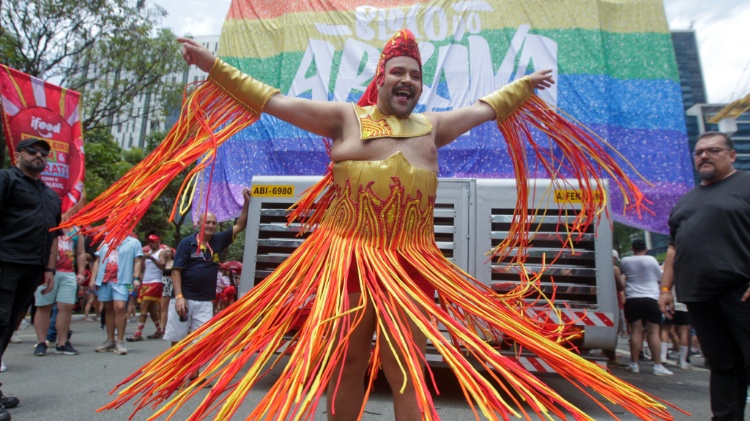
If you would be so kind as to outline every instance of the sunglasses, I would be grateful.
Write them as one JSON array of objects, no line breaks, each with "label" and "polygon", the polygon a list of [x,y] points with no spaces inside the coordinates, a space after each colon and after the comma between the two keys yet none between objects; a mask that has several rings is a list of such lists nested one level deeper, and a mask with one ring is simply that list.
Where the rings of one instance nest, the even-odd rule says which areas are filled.
[{"label": "sunglasses", "polygon": [[37,148],[32,146],[29,146],[22,149],[24,150],[31,155],[36,155],[37,153],[41,154],[42,157],[46,157],[49,155],[49,151],[42,149]]}]

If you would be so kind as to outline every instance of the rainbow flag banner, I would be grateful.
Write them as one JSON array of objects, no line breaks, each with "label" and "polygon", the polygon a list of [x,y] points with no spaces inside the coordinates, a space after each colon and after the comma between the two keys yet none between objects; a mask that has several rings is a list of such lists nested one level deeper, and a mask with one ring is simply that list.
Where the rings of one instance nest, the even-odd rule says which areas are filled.
[{"label": "rainbow flag banner", "polygon": [[[694,185],[686,134],[679,80],[671,39],[661,0],[574,0],[540,1],[508,0],[427,1],[411,0],[327,0],[282,2],[277,0],[233,0],[222,30],[219,53],[224,60],[262,81],[281,89],[282,94],[327,101],[357,101],[372,78],[383,44],[396,30],[407,27],[416,35],[423,60],[424,90],[416,111],[442,111],[470,105],[479,98],[535,70],[552,69],[558,84],[540,93],[542,99],[579,120],[620,151],[634,166],[629,169],[632,179],[641,174],[647,179],[636,182],[652,203],[653,215],[623,214],[623,200],[616,188],[611,191],[614,220],[656,232],[666,232],[668,213],[678,198]],[[253,175],[322,175],[329,161],[322,139],[265,114],[259,122],[239,133],[218,150],[208,207],[222,220],[238,214],[242,201],[241,188],[250,184]],[[440,151],[440,177],[514,177],[506,145],[493,122],[473,129]]]}]

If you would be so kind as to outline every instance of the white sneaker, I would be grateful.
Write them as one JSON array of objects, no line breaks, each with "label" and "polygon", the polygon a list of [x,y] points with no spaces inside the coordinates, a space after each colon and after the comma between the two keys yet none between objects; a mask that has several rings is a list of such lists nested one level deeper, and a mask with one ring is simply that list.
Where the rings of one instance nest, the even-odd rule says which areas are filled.
[{"label": "white sneaker", "polygon": [[682,360],[679,364],[679,368],[685,370],[690,370],[691,368],[691,364],[685,361],[683,363]]},{"label": "white sneaker", "polygon": [[124,342],[117,342],[114,351],[115,354],[120,355],[127,355],[128,352],[126,347],[125,346]]},{"label": "white sneaker", "polygon": [[5,372],[7,369],[6,364],[5,366],[4,361],[0,360],[0,372]]},{"label": "white sneaker", "polygon": [[663,365],[659,364],[658,365],[654,364],[652,373],[657,376],[669,376],[674,374],[673,372],[665,368]]},{"label": "white sneaker", "polygon": [[634,373],[639,373],[639,367],[638,363],[632,362],[628,364],[628,370]]},{"label": "white sneaker", "polygon": [[15,331],[12,336],[10,340],[11,343],[17,343],[15,344],[21,343],[23,342],[19,335],[17,331]]}]

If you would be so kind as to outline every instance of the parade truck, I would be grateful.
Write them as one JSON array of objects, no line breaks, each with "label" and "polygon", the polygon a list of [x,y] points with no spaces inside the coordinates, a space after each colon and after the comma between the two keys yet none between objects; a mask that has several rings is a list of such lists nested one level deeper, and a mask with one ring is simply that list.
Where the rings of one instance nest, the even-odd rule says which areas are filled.
[{"label": "parade truck", "polygon": [[[585,232],[577,233],[566,242],[565,228],[578,215],[580,194],[576,183],[557,184],[548,179],[535,179],[529,189],[529,246],[525,251],[525,271],[537,274],[539,291],[549,298],[559,311],[552,314],[553,321],[567,323],[581,335],[572,343],[577,350],[595,349],[614,350],[617,342],[617,325],[620,315],[613,272],[611,224],[608,205],[598,221],[589,225]],[[440,178],[436,198],[434,217],[435,241],[445,257],[484,284],[501,294],[522,280],[519,266],[510,264],[514,251],[504,259],[490,259],[487,253],[508,237],[516,205],[517,190],[515,179],[453,178]],[[252,183],[253,196],[249,207],[243,266],[239,289],[240,296],[265,278],[304,241],[308,233],[300,235],[300,223],[286,223],[289,210],[303,192],[321,179],[314,176],[254,176]],[[507,344],[498,350],[516,359],[531,372],[552,372],[552,368],[534,355]],[[429,346],[426,358],[431,366],[443,366],[442,356]],[[526,308],[529,317],[535,317],[535,307]]]}]

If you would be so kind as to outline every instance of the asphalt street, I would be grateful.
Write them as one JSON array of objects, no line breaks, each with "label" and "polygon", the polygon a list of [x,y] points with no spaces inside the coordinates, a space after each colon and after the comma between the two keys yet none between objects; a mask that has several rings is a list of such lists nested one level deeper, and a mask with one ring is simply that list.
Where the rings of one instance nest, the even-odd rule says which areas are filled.
[{"label": "asphalt street", "polygon": [[[8,370],[0,374],[3,394],[20,398],[22,404],[10,411],[14,421],[33,420],[127,420],[134,407],[127,405],[117,410],[96,413],[97,409],[111,400],[109,393],[121,381],[169,346],[164,340],[149,340],[128,344],[129,354],[122,356],[111,353],[95,353],[94,348],[103,342],[106,336],[97,322],[83,322],[78,315],[72,324],[72,343],[80,352],[80,356],[56,355],[51,347],[46,356],[38,357],[33,355],[35,336],[32,326],[19,332],[24,343],[9,345],[4,358]],[[674,410],[670,411],[677,420],[710,420],[708,397],[708,373],[701,358],[693,358],[694,369],[682,370],[673,365],[667,365],[676,375],[667,377],[652,376],[650,362],[641,362],[641,374],[630,373],[623,368],[613,368],[612,372],[617,376],[659,398],[670,402],[693,414],[691,418]],[[454,377],[447,370],[435,370],[439,394],[435,396],[436,407],[443,421],[476,419]],[[539,377],[596,420],[608,420],[614,417],[557,375],[546,374]],[[390,392],[386,383],[379,380],[376,389],[370,398],[363,419],[367,421],[388,421],[393,419]],[[271,375],[249,393],[239,413],[246,414],[264,395],[276,377]],[[623,409],[606,403],[605,398],[597,397],[613,415],[623,420],[638,419]],[[191,402],[181,409],[173,419],[184,421],[198,402]],[[617,353],[623,362],[628,362],[627,344],[622,339]],[[133,420],[145,420],[154,411],[148,407],[134,415]],[[314,420],[326,420],[325,403],[320,403]],[[135,331],[136,325],[131,323],[127,329],[127,336]],[[145,333],[150,334],[154,329],[149,320]]]}]

